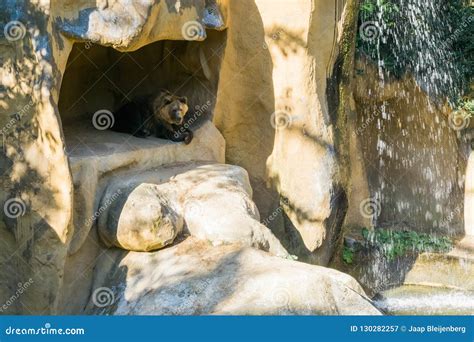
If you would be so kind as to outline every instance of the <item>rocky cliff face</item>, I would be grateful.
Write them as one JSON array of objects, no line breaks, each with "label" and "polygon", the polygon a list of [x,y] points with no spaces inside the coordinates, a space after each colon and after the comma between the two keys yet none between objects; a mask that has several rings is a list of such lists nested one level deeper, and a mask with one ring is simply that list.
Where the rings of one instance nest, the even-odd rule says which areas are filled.
[{"label": "rocky cliff face", "polygon": [[[223,162],[223,140],[226,145],[226,161],[242,166],[248,171],[262,222],[271,227],[287,248],[304,259],[323,264],[329,260],[337,230],[345,210],[343,189],[336,174],[339,164],[335,149],[333,114],[327,103],[326,93],[339,46],[346,11],[353,11],[352,5],[332,4],[322,1],[296,1],[290,7],[268,1],[149,1],[129,3],[118,1],[102,1],[92,5],[73,1],[15,5],[6,1],[0,10],[5,29],[1,44],[2,114],[0,118],[3,129],[2,180],[5,190],[1,200],[12,209],[1,222],[2,252],[2,297],[7,298],[17,284],[32,278],[35,284],[23,297],[8,308],[8,312],[53,313],[67,304],[67,298],[58,294],[67,293],[75,268],[82,264],[83,288],[79,291],[87,295],[95,258],[103,249],[96,232],[96,216],[100,216],[102,196],[109,182],[117,175],[131,171],[137,172],[176,162],[208,160]],[[159,87],[165,87],[189,96],[199,120],[194,123],[197,139],[191,147],[180,147],[112,135],[94,122],[98,114],[111,113],[123,102]],[[225,140],[215,130],[209,120],[213,121]],[[114,118],[101,117],[103,125]],[[262,239],[260,248],[270,248]],[[299,157],[297,151],[304,151],[305,158]]]},{"label": "rocky cliff face", "polygon": [[[462,236],[464,232],[462,217],[463,189],[466,160],[461,150],[456,128],[450,121],[450,110],[426,94],[408,73],[403,79],[386,78],[384,86],[379,84],[377,66],[366,60],[359,59],[356,66],[357,74],[353,84],[357,115],[351,123],[351,138],[353,151],[351,155],[353,168],[350,212],[346,221],[348,225],[356,225],[370,227],[390,227],[401,225],[415,231],[437,233],[444,236]],[[373,213],[359,209],[364,203],[375,208]]]},{"label": "rocky cliff face", "polygon": [[[95,2],[50,0],[37,3],[5,1],[0,5],[0,22],[4,31],[0,39],[0,122],[1,136],[0,163],[2,218],[0,225],[0,302],[8,303],[0,312],[28,314],[76,313],[159,314],[379,314],[354,279],[339,272],[305,263],[327,266],[340,247],[345,227],[378,225],[408,219],[423,232],[423,223],[444,235],[441,221],[450,217],[451,235],[462,234],[460,174],[448,171],[453,164],[463,173],[455,134],[447,128],[443,111],[431,109],[426,97],[408,78],[385,90],[391,94],[376,94],[369,65],[365,75],[354,75],[354,49],[358,1],[295,0],[289,1],[251,0],[139,1],[103,0]],[[190,111],[186,120],[196,136],[190,145],[152,138],[142,139],[109,130],[114,122],[113,112],[125,103],[163,87],[188,98]],[[377,204],[383,209],[375,222],[360,209],[362,201],[373,198],[373,189],[384,191]],[[382,101],[389,103],[384,110],[394,118],[380,132],[377,120],[372,120]],[[422,115],[415,114],[403,96],[414,98]],[[378,162],[386,166],[382,174],[375,174],[371,167]],[[402,173],[408,180],[397,178],[398,185],[384,182]],[[397,141],[391,148],[376,143],[389,139]],[[18,301],[16,288],[29,284]],[[428,126],[441,122],[436,132]]]},{"label": "rocky cliff face", "polygon": [[[103,136],[102,142],[95,142],[80,134],[79,121],[73,121],[71,136],[63,127],[58,105],[63,93],[60,88],[74,42],[85,41],[89,44],[96,43],[130,51],[164,37],[195,40],[205,39],[204,20],[214,19],[208,25],[220,29],[218,19],[204,11],[205,1],[177,8],[162,1],[133,3],[126,6],[120,2],[102,2],[96,7],[91,7],[85,3],[52,1],[39,4],[3,2],[0,9],[3,32],[0,48],[2,63],[1,71],[2,93],[1,103],[2,147],[1,159],[4,213],[0,228],[2,241],[7,245],[2,250],[2,275],[1,298],[10,298],[18,285],[32,279],[34,283],[20,301],[16,300],[8,307],[8,313],[54,313],[57,309],[68,259],[67,254],[79,250],[93,223],[94,206],[100,199],[100,186],[96,188],[100,174],[131,164],[140,167],[139,154],[130,155],[133,145],[116,142],[123,149],[115,154],[119,157],[109,164],[104,159],[114,143]],[[177,162],[181,158],[170,158],[170,151],[164,152],[161,162],[141,154],[144,167],[153,167],[167,161]],[[198,157],[208,159],[219,158],[219,134],[215,131],[218,144]],[[77,72],[85,72],[85,82],[74,86],[79,87],[95,76],[80,67]],[[76,96],[76,102],[88,102],[85,91]],[[109,77],[103,68],[96,80]],[[108,107],[109,98],[97,93]],[[82,168],[77,166],[88,157],[90,161]],[[157,144],[149,143],[145,150],[157,148]],[[181,30],[190,21],[194,27]],[[72,88],[63,92],[66,100]],[[205,136],[212,139],[212,129]],[[156,20],[161,16],[169,20]]]}]

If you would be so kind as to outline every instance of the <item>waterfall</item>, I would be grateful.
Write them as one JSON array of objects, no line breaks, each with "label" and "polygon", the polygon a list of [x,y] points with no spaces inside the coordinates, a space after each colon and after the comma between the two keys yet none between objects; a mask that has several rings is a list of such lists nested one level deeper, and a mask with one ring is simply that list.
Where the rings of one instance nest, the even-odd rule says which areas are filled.
[{"label": "waterfall", "polygon": [[[441,144],[446,135],[442,116],[438,115],[442,106],[447,103],[453,107],[461,97],[467,81],[456,57],[454,46],[464,30],[472,22],[472,17],[464,16],[461,21],[453,15],[456,0],[450,1],[396,0],[364,0],[361,5],[359,20],[359,34],[357,44],[358,54],[369,58],[377,68],[378,83],[377,95],[368,101],[376,117],[376,143],[372,142],[376,148],[377,159],[373,158],[373,166],[379,170],[373,177],[377,178],[377,185],[370,188],[371,198],[382,210],[373,214],[372,225],[377,226],[380,222],[381,211],[388,212],[394,219],[407,213],[425,216],[426,222],[437,221],[433,225],[437,226],[453,210],[443,209],[443,205],[434,204],[422,214],[420,208],[410,200],[400,200],[390,206],[386,205],[390,200],[389,195],[397,191],[397,182],[386,178],[383,173],[392,166],[397,166],[402,174],[413,168],[432,187],[428,190],[415,186],[412,190],[412,196],[421,196],[425,191],[425,196],[442,203],[453,190],[454,186],[445,182],[443,175],[444,169],[436,163],[436,158],[448,151]],[[406,103],[405,107],[412,110],[402,113],[401,109],[388,102],[385,93]],[[413,95],[418,86],[427,96],[427,102],[420,103]],[[422,111],[429,111],[433,121],[432,124],[421,115]],[[413,79],[417,86],[407,85],[408,79]],[[393,131],[395,126],[400,128],[399,133]],[[412,137],[407,137],[409,129],[409,125],[411,130]],[[429,158],[433,159],[431,165],[425,161]],[[454,149],[454,142],[450,141],[450,148]],[[407,95],[405,87],[411,87]],[[426,143],[431,138],[431,143]]]},{"label": "waterfall", "polygon": [[400,0],[372,0],[363,2],[361,20],[373,20],[379,32],[373,40],[366,40],[362,49],[366,53],[371,50],[376,50],[375,54],[368,53],[374,59],[375,58],[379,67],[379,74],[383,83],[385,72],[397,77],[406,72],[411,72],[420,87],[434,99],[436,98],[452,100],[460,96],[463,83],[461,72],[456,64],[456,59],[452,46],[462,33],[463,29],[472,22],[472,17],[464,17],[461,22],[453,22],[451,15],[453,10],[452,4],[448,1]]}]

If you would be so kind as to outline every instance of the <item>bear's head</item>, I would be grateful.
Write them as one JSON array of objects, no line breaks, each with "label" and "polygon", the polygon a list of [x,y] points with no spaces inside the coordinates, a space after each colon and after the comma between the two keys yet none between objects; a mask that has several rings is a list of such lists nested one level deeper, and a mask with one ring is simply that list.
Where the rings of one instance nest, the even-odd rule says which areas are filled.
[{"label": "bear's head", "polygon": [[156,121],[162,121],[171,124],[176,125],[180,125],[183,123],[184,117],[188,110],[187,99],[186,97],[174,95],[167,91],[162,90],[160,94],[155,99],[153,102],[153,109],[154,117]]}]

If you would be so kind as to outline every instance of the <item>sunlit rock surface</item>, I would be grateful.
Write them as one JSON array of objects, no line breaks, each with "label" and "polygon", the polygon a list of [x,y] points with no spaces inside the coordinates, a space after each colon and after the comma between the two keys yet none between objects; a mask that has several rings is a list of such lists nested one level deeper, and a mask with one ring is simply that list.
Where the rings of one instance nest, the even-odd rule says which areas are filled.
[{"label": "sunlit rock surface", "polygon": [[[69,253],[74,254],[81,247],[90,231],[104,204],[100,203],[103,191],[112,176],[118,176],[123,173],[131,172],[131,179],[138,173],[164,165],[180,162],[187,162],[195,160],[204,160],[220,162],[224,162],[224,150],[225,142],[212,123],[208,122],[195,131],[192,143],[188,145],[154,138],[142,139],[125,134],[108,131],[102,131],[98,134],[91,124],[84,126],[77,125],[66,128],[66,138],[69,154],[69,161],[73,177],[75,189],[74,196],[74,233],[70,242]],[[82,144],[84,140],[88,144]]]},{"label": "sunlit rock surface", "polygon": [[[410,79],[388,87],[382,97],[358,83],[355,101],[338,92],[351,91],[340,86],[342,78],[352,79],[352,73],[340,74],[341,63],[352,55],[355,36],[344,42],[344,32],[355,30],[355,0],[341,2],[294,0],[291,5],[270,0],[168,1],[3,1],[0,6],[2,21],[18,25],[17,37],[0,36],[0,122],[2,137],[0,152],[1,204],[16,204],[0,221],[0,298],[9,298],[19,284],[33,279],[31,287],[6,310],[12,314],[80,313],[99,285],[116,289],[117,312],[171,312],[180,292],[170,293],[182,283],[189,302],[178,302],[179,313],[376,313],[352,278],[328,269],[318,268],[270,256],[296,253],[303,261],[327,265],[342,238],[342,226],[349,209],[348,224],[375,225],[407,222],[411,228],[455,236],[462,235],[462,184],[465,175],[457,147],[456,134],[446,127],[446,114],[428,107],[425,94]],[[107,251],[99,239],[95,221],[105,191],[115,181],[124,183],[137,175],[169,164],[200,161],[237,164],[249,173],[230,167],[245,183],[225,183],[230,195],[216,185],[190,183],[185,188],[190,197],[176,199],[192,238],[155,253]],[[160,87],[178,89],[201,106],[211,99],[205,122],[196,129],[195,139],[190,146],[152,139],[141,139],[94,129],[83,132],[76,119],[85,116],[90,124],[95,109],[114,109],[124,100]],[[99,256],[117,253],[124,257],[121,268],[106,272],[103,263],[96,265]],[[283,279],[290,281],[289,299],[274,305],[271,283],[285,286]],[[210,271],[211,288],[186,291],[195,285],[193,277],[203,277],[198,268]],[[375,216],[361,214],[360,203],[366,199],[379,200],[380,209]],[[472,234],[469,216],[471,184],[466,187],[465,232]],[[177,175],[160,168],[155,184],[161,185]],[[339,102],[353,114],[352,122],[338,111]],[[353,134],[369,120],[369,125],[349,142],[349,134]],[[208,209],[206,223],[198,209],[203,204]],[[173,265],[181,266],[192,278],[183,277]],[[209,239],[215,246],[197,244],[198,239]],[[148,267],[156,258],[160,261],[157,271]],[[142,268],[146,270],[144,279],[133,277]],[[373,95],[377,97],[375,105],[365,100]],[[272,228],[272,233],[260,224],[259,219]],[[169,306],[157,307],[155,298]],[[257,290],[252,288],[252,279],[258,280]],[[210,301],[206,291],[215,291]],[[242,264],[241,273],[232,267]],[[139,306],[128,307],[127,300]],[[111,279],[100,281],[107,273]],[[261,304],[253,304],[261,296]]]},{"label": "sunlit rock surface", "polygon": [[469,236],[474,239],[474,152],[470,152],[469,156],[467,169],[466,174],[465,192],[464,209],[464,213],[465,233]]},{"label": "sunlit rock surface", "polygon": [[[109,251],[103,256],[98,264],[93,287],[93,293],[86,311],[93,313],[124,315],[134,314],[155,315],[189,315],[212,314],[253,315],[276,314],[298,314],[307,315],[312,314],[375,315],[380,314],[365,296],[361,288],[354,279],[338,271],[279,258],[251,248],[244,248],[238,245],[212,246],[208,243],[190,238],[178,245],[153,253],[139,253],[131,252],[126,255],[118,251]],[[101,292],[109,294],[103,302],[98,302]]]},{"label": "sunlit rock surface", "polygon": [[172,202],[152,184],[143,183],[135,187],[119,189],[110,200],[106,199],[102,207],[107,208],[101,215],[104,219],[99,220],[98,231],[102,242],[108,247],[116,247],[133,251],[151,251],[159,249],[171,244],[183,228],[183,217],[177,213]]},{"label": "sunlit rock surface", "polygon": [[340,52],[343,27],[353,10],[353,2],[349,1],[343,6],[336,6],[332,1],[293,1],[290,7],[285,1],[258,0],[254,1],[225,1],[228,21],[226,55],[222,63],[218,97],[214,122],[226,140],[226,155],[229,162],[243,167],[248,170],[262,219],[274,231],[285,246],[308,262],[319,264],[327,264],[334,249],[334,240],[346,210],[346,201],[343,176],[340,172],[344,167],[335,152],[342,141],[336,139],[335,119],[336,110],[328,98],[328,81],[337,76],[333,74],[334,63]]},{"label": "sunlit rock surface", "polygon": [[188,35],[195,40],[204,40],[206,36],[205,26],[215,29],[221,29],[225,27],[222,17],[214,1],[199,0],[190,2],[170,1],[158,1],[146,0],[137,2],[117,1],[112,2],[100,1],[93,6],[85,6],[74,1],[64,1],[63,6],[67,9],[73,7],[76,12],[68,11],[63,12],[64,17],[56,17],[57,28],[65,35],[73,40],[86,41],[103,45],[110,45],[119,50],[135,50],[151,42],[159,40],[182,40]]},{"label": "sunlit rock surface", "polygon": [[[187,233],[199,239],[210,242],[215,245],[230,243],[236,243],[261,249],[282,257],[287,257],[288,253],[268,228],[258,222],[259,216],[258,210],[251,199],[252,192],[246,171],[240,167],[222,164],[208,164],[202,163],[185,163],[174,165],[169,165],[145,172],[139,173],[135,171],[118,176],[111,180],[101,202],[112,202],[109,208],[105,207],[104,213],[99,219],[99,232],[109,238],[113,233],[114,222],[119,216],[119,222],[127,217],[134,218],[132,207],[123,206],[123,199],[128,198],[126,202],[130,201],[136,191],[150,197],[148,204],[153,203],[152,197],[159,204],[165,198],[171,210],[175,211],[177,216],[184,218]],[[115,194],[119,194],[117,201],[113,201]],[[136,219],[141,216],[137,212]],[[153,215],[149,215],[147,219],[151,219]],[[148,228],[145,224],[143,229]]]}]

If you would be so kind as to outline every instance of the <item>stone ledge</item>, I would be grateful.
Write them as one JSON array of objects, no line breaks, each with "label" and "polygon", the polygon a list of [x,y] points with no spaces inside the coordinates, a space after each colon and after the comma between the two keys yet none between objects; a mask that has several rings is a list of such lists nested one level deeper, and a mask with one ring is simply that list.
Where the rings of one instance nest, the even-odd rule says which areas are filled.
[{"label": "stone ledge", "polygon": [[73,231],[69,247],[69,254],[75,253],[83,243],[94,221],[94,214],[100,210],[99,206],[101,195],[108,183],[109,178],[112,174],[116,176],[123,172],[142,171],[170,164],[195,161],[207,161],[225,163],[225,142],[220,133],[211,122],[206,122],[194,131],[194,138],[191,144],[177,143],[166,140],[154,138],[141,139],[130,135],[108,131],[99,131],[85,124],[64,128],[67,151],[74,184],[74,210],[73,227],[68,228]]}]

